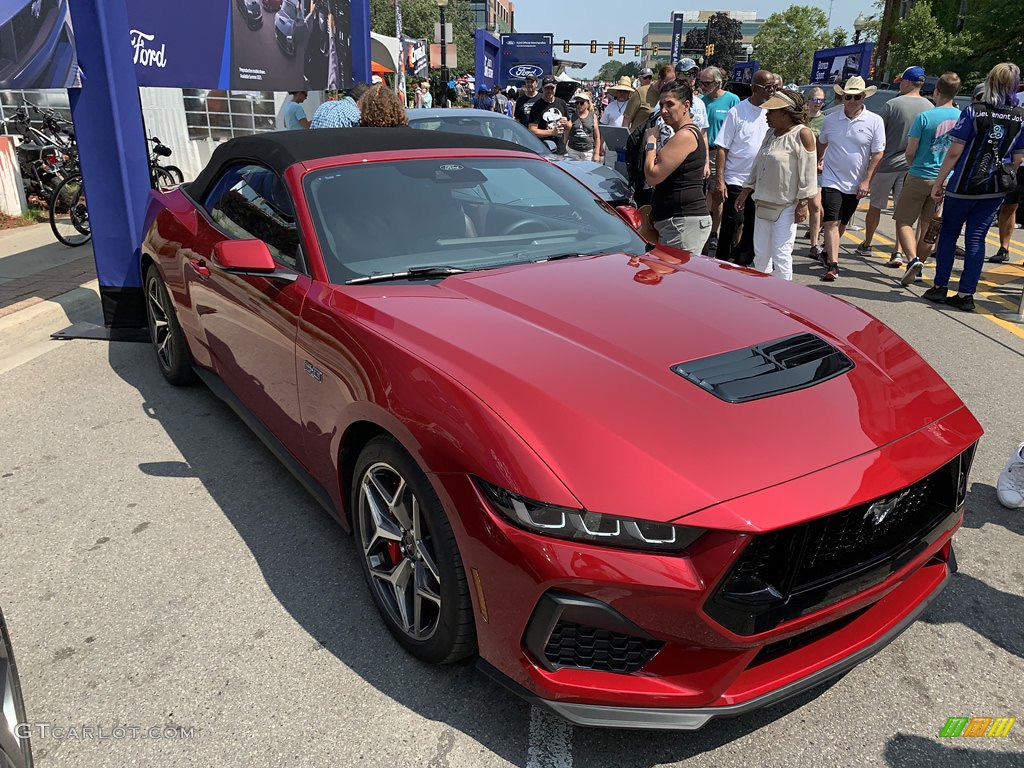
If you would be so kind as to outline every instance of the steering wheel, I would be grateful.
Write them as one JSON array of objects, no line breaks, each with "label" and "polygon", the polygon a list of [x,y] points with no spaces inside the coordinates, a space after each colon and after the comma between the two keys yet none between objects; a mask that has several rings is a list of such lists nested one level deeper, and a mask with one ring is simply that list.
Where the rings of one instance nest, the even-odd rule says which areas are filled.
[{"label": "steering wheel", "polygon": [[526,218],[515,222],[504,229],[498,234],[502,235],[525,234],[531,232],[545,232],[550,231],[550,227],[544,222],[537,219]]}]

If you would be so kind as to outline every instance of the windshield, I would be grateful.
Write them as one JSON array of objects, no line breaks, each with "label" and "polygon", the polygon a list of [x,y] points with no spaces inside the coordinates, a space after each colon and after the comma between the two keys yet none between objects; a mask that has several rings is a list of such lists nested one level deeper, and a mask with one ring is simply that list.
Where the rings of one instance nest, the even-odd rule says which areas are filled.
[{"label": "windshield", "polygon": [[515,143],[532,152],[544,155],[551,153],[546,145],[526,127],[514,119],[497,115],[488,117],[486,112],[480,112],[482,117],[457,116],[435,117],[417,119],[414,115],[410,115],[410,127],[422,130],[439,130],[445,132],[489,137]]},{"label": "windshield", "polygon": [[451,158],[443,159],[374,162],[324,169],[307,175],[304,184],[317,237],[331,281],[339,284],[363,277],[398,273],[417,267],[441,265],[462,270],[474,270],[574,255],[623,252],[633,255],[644,254],[646,244],[616,213],[570,176],[542,159]]}]

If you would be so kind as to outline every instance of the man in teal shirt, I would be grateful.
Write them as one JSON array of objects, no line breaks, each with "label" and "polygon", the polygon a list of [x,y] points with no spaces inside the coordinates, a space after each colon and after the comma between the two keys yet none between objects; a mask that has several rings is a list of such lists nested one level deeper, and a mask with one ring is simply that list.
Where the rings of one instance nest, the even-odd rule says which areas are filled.
[{"label": "man in teal shirt", "polygon": [[[698,85],[702,93],[701,98],[706,107],[708,123],[707,134],[709,146],[714,148],[715,140],[729,110],[741,101],[736,95],[723,89],[724,73],[720,68],[711,66],[698,73]],[[717,250],[719,225],[721,220],[723,201],[715,201],[710,191],[715,188],[716,178],[716,153],[710,153],[710,175],[707,181],[707,204],[712,216],[711,233],[705,249],[705,253]]]},{"label": "man in teal shirt", "polygon": [[[960,89],[961,81],[955,73],[947,72],[940,77],[935,87],[933,99],[936,106],[919,114],[910,127],[905,155],[909,167],[903,189],[896,203],[894,216],[899,244],[909,259],[901,284],[907,285],[919,279],[925,261],[930,254],[931,248],[923,239],[934,217],[935,207],[931,194],[932,186],[952,141],[951,131],[960,117],[960,111],[952,102]],[[916,242],[913,229],[915,222],[919,225]]]}]

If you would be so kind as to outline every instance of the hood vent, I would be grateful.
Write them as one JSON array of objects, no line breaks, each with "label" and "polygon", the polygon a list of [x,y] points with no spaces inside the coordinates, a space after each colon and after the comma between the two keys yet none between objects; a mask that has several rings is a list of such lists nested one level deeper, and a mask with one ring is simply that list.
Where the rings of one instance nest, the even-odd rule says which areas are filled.
[{"label": "hood vent", "polygon": [[847,356],[816,335],[806,333],[672,366],[671,370],[726,402],[741,403],[764,398],[813,386],[851,370],[855,365]]}]

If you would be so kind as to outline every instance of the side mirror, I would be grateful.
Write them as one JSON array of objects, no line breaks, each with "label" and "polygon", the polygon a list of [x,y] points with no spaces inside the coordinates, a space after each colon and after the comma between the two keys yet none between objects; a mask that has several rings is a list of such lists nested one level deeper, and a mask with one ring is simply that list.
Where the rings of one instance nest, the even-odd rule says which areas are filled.
[{"label": "side mirror", "polygon": [[639,211],[634,206],[619,206],[614,209],[634,230],[639,231],[643,225],[643,220]]},{"label": "side mirror", "polygon": [[246,239],[244,240],[227,240],[216,243],[214,247],[213,262],[223,270],[232,274],[252,276],[294,282],[298,277],[296,273],[278,268],[265,242],[257,239]]},{"label": "side mirror", "polygon": [[261,273],[269,273],[277,269],[269,250],[263,241],[254,239],[228,240],[215,243],[213,258],[216,263],[226,270]]}]

